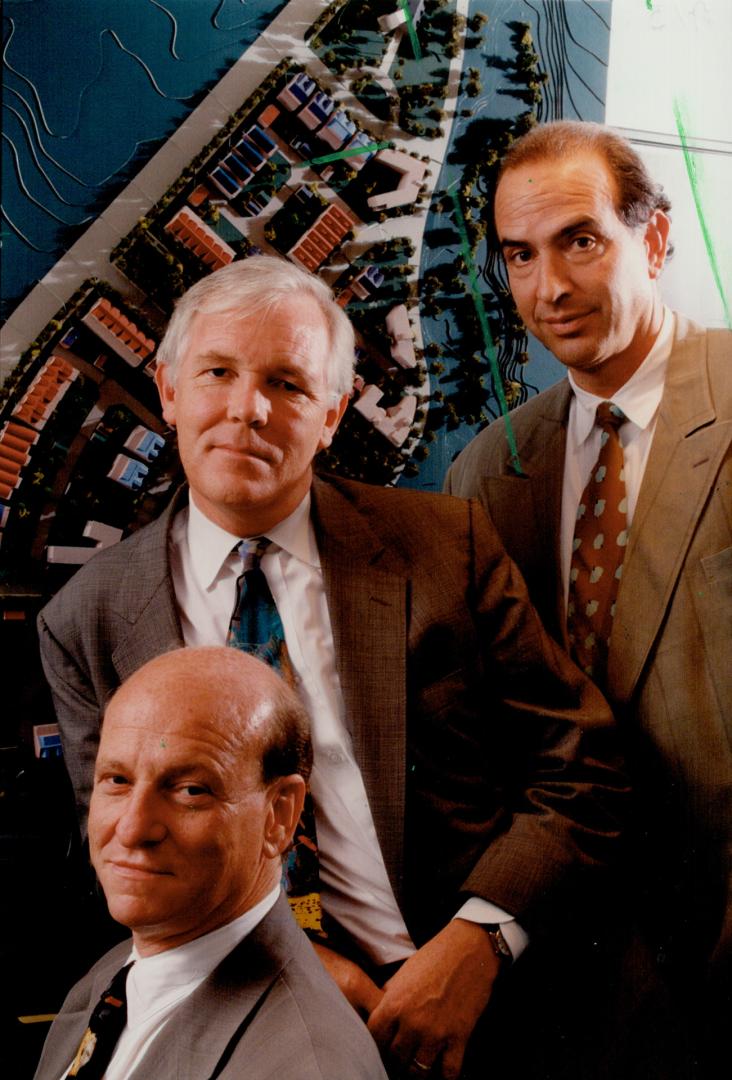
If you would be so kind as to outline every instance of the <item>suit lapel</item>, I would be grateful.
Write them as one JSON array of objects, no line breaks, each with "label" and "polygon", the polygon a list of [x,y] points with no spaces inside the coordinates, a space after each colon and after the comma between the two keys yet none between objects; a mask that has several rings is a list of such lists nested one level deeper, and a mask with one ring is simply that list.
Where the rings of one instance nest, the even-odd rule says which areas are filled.
[{"label": "suit lapel", "polygon": [[488,503],[500,529],[506,547],[521,564],[533,597],[550,631],[561,641],[566,638],[564,602],[561,575],[548,573],[548,567],[560,566],[560,527],[567,416],[571,397],[569,381],[565,379],[541,396],[541,413],[528,424],[517,425],[517,448],[523,475],[516,475],[506,462],[504,475],[486,478]]},{"label": "suit lapel", "polygon": [[71,992],[67,1001],[55,1021],[45,1045],[38,1069],[37,1075],[45,1080],[57,1080],[70,1065],[75,1056],[95,1005],[115,974],[128,960],[132,943],[128,940],[116,946],[98,962],[93,975],[89,973]]},{"label": "suit lapel", "polygon": [[[139,1066],[131,1073],[130,1080],[207,1080],[218,1073],[219,1066],[232,1040],[239,1042],[274,982],[300,945],[298,939],[300,932],[292,917],[286,900],[281,895],[274,907],[263,920],[221,963],[213,972],[176,1010],[152,1043]],[[283,1039],[287,1033],[278,1033]]]},{"label": "suit lapel", "polygon": [[139,545],[136,555],[128,564],[121,575],[117,592],[116,612],[130,624],[129,633],[120,639],[112,655],[112,660],[121,683],[154,656],[184,645],[169,567],[168,548],[169,531],[174,517],[183,504],[185,496],[181,491],[150,529],[147,543]]},{"label": "suit lapel", "polygon": [[385,864],[397,896],[401,895],[406,757],[406,690],[408,571],[370,528],[365,511],[356,508],[346,495],[331,484],[316,479],[313,490],[314,518],[335,645],[336,665],[343,695],[346,721],[352,736],[355,756],[362,774]]},{"label": "suit lapel", "polygon": [[661,625],[699,519],[732,436],[732,424],[714,424],[716,416],[710,392],[706,364],[706,333],[678,315],[677,331],[655,433],[633,521],[613,627],[608,667],[608,686],[613,699],[626,702],[632,695]]}]

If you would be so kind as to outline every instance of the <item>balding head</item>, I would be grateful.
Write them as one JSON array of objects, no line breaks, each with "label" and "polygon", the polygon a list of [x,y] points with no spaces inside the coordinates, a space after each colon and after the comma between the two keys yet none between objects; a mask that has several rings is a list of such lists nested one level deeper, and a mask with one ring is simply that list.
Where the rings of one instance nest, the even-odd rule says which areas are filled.
[{"label": "balding head", "polygon": [[150,700],[158,710],[169,706],[181,716],[192,715],[195,721],[205,716],[227,733],[234,752],[246,748],[247,754],[259,753],[262,769],[262,779],[266,781],[292,773],[299,773],[307,782],[313,765],[308,716],[299,698],[273,669],[250,655],[234,648],[214,646],[178,649],[161,655],[150,661],[131,676],[110,699],[105,713],[119,710],[130,698],[138,707]]},{"label": "balding head", "polygon": [[625,225],[632,228],[646,224],[657,210],[670,217],[671,203],[662,186],[651,177],[642,158],[627,140],[607,126],[587,121],[560,120],[536,126],[512,143],[504,156],[499,169],[499,184],[505,173],[528,164],[547,161],[563,161],[595,154],[603,161],[612,179],[613,200],[616,212]]},{"label": "balding head", "polygon": [[302,808],[311,758],[307,717],[296,696],[269,667],[252,657],[230,648],[180,649],[152,660],[125,682],[109,703],[103,725],[90,810],[89,832],[91,856],[113,917],[130,928],[142,956],[180,945],[231,921],[261,901],[277,885],[281,872],[281,855],[290,842]]}]

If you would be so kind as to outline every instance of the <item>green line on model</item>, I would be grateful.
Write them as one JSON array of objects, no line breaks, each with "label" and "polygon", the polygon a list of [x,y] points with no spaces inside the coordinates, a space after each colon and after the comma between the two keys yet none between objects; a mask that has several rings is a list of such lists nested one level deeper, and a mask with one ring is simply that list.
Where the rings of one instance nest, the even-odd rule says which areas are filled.
[{"label": "green line on model", "polygon": [[673,106],[676,124],[684,156],[685,163],[703,239],[706,249],[715,283],[721,299],[727,327],[732,330],[732,318],[722,282],[713,242],[710,235],[702,207],[696,172],[696,163],[688,146],[686,132],[678,99],[674,99]]},{"label": "green line on model", "polygon": [[302,162],[301,167],[324,164],[345,158],[374,152],[378,150],[389,148],[389,142],[376,142],[369,145],[349,148]]},{"label": "green line on model", "polygon": [[399,5],[405,17],[407,27],[414,54],[414,58],[418,61],[422,59],[422,55],[414,22],[409,6],[408,0],[399,0]]},{"label": "green line on model", "polygon": [[646,4],[647,10],[652,11],[653,9],[653,0],[646,0]]},{"label": "green line on model", "polygon": [[509,445],[511,465],[517,475],[524,475],[517,450],[517,446],[503,387],[503,383],[498,364],[495,346],[490,329],[474,264],[470,250],[468,234],[457,191],[453,188],[450,192],[454,207],[457,227],[461,238],[463,255],[467,266],[473,300],[483,335],[485,347],[491,370],[494,390],[505,423],[507,440]]}]

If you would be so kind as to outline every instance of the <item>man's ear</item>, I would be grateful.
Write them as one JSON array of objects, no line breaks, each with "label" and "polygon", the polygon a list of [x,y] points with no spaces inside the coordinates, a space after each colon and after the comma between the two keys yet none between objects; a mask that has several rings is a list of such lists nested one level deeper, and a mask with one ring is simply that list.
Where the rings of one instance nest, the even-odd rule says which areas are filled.
[{"label": "man's ear", "polygon": [[327,412],[323,428],[318,446],[318,451],[325,449],[331,445],[334,436],[349,402],[349,395],[345,394]]},{"label": "man's ear", "polygon": [[658,210],[653,213],[646,226],[644,239],[646,248],[649,270],[649,275],[653,280],[659,277],[664,265],[667,253],[670,224],[670,219],[663,211]]},{"label": "man's ear", "polygon": [[175,391],[168,364],[159,364],[156,366],[154,378],[161,402],[163,417],[171,427],[175,426]]},{"label": "man's ear", "polygon": [[291,842],[304,805],[306,786],[304,779],[298,773],[276,779],[270,786],[270,806],[266,821],[263,842],[263,853],[268,858],[277,858],[285,851]]}]

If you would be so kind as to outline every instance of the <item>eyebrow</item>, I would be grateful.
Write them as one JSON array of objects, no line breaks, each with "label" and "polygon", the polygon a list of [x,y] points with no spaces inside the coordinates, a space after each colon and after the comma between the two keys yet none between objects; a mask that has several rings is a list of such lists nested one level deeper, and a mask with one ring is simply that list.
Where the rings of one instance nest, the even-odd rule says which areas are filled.
[{"label": "eyebrow", "polygon": [[[601,232],[600,226],[598,221],[591,217],[583,217],[564,226],[549,238],[553,241],[564,239],[576,232],[586,229],[594,231]],[[506,238],[501,241],[501,249],[512,247],[524,247],[531,246],[530,241],[517,239]]]},{"label": "eyebrow", "polygon": [[214,350],[201,353],[195,354],[195,359],[200,362],[234,362],[238,357],[228,354],[224,354]]},{"label": "eyebrow", "polygon": [[[192,761],[175,764],[160,774],[158,779],[162,779],[166,782],[174,781],[184,776],[193,774],[213,779],[214,773],[211,766],[199,761]],[[126,775],[133,771],[129,765],[116,759],[107,760],[100,758],[97,764],[97,772],[105,772]]]},{"label": "eyebrow", "polygon": [[124,773],[130,770],[127,765],[116,759],[105,759],[99,755],[96,762],[95,774],[103,769],[106,771],[110,771],[118,773]]},{"label": "eyebrow", "polygon": [[[289,375],[305,377],[308,373],[305,367],[292,366],[291,358],[288,351],[284,350],[281,358],[274,355],[269,358],[269,367],[283,375]],[[227,354],[214,350],[195,355],[195,359],[200,363],[214,363],[218,362],[235,363],[241,358],[237,355]]]}]

